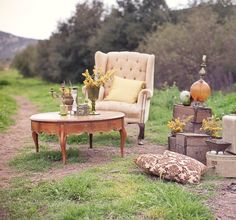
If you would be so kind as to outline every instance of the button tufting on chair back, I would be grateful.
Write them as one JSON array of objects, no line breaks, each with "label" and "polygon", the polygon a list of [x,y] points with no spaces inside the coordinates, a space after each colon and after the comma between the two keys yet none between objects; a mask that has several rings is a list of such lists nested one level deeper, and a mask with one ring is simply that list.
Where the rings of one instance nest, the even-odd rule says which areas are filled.
[{"label": "button tufting on chair back", "polygon": [[[146,81],[146,71],[148,59],[150,55],[146,54],[142,54],[137,52],[110,52],[108,53],[107,54],[108,58],[107,56],[106,70],[115,70],[115,75],[116,75],[125,79],[129,79],[142,81]],[[105,90],[109,89],[110,83],[109,83],[105,85]]]}]

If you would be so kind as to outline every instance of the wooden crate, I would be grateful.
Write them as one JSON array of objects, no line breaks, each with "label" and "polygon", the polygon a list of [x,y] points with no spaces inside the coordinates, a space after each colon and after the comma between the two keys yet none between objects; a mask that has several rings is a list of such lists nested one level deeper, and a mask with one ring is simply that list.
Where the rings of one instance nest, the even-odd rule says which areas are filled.
[{"label": "wooden crate", "polygon": [[206,153],[211,150],[210,149],[207,145],[205,141],[206,140],[210,137],[209,136],[205,134],[187,133],[177,133],[176,136],[176,152],[189,156],[205,164],[206,164]]},{"label": "wooden crate", "polygon": [[200,130],[202,125],[202,123],[188,122],[185,127],[184,130],[184,132],[196,133],[205,134],[203,133],[205,132]]},{"label": "wooden crate", "polygon": [[193,116],[192,120],[189,121],[186,126],[184,130],[184,132],[200,133],[204,133],[200,130],[202,124],[202,120],[212,116],[212,112],[210,108],[200,107],[187,106],[176,104],[175,103],[173,110],[173,118],[177,118],[184,119],[188,117],[189,116]]},{"label": "wooden crate", "polygon": [[176,152],[176,137],[172,136],[168,136],[168,150]]}]

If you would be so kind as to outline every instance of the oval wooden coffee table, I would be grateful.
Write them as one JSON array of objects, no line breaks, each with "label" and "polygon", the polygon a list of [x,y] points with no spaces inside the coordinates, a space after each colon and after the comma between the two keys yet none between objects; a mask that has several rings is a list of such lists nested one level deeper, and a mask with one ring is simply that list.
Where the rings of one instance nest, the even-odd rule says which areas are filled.
[{"label": "oval wooden coffee table", "polygon": [[113,130],[120,131],[120,148],[122,158],[124,153],[124,147],[127,135],[124,125],[124,114],[120,112],[104,111],[97,111],[101,114],[97,115],[79,116],[69,116],[71,115],[64,116],[60,116],[58,112],[52,112],[35,114],[30,117],[31,123],[32,136],[36,147],[36,152],[39,152],[38,135],[39,133],[43,132],[47,134],[55,134],[59,136],[60,144],[62,155],[63,164],[67,163],[66,162],[66,141],[67,135],[84,133],[85,132],[89,134],[90,148],[92,148],[92,142],[93,134],[97,132],[107,132]]}]

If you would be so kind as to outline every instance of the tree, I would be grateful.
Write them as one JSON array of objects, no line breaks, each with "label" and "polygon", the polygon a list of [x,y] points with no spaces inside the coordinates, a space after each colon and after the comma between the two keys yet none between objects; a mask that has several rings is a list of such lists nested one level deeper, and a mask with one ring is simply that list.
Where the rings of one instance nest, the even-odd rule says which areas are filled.
[{"label": "tree", "polygon": [[66,80],[70,80],[73,82],[83,81],[82,72],[87,68],[91,68],[94,62],[93,59],[94,59],[91,53],[89,42],[91,37],[93,37],[101,23],[101,16],[103,12],[103,4],[98,1],[94,1],[91,3],[80,3],[77,5],[75,14],[67,21],[59,24],[57,32],[53,33],[49,40],[44,41],[39,44],[38,52],[37,69],[38,73],[44,78],[50,81],[59,82]]},{"label": "tree", "polygon": [[188,89],[193,82],[199,78],[198,73],[202,55],[205,54],[209,57],[207,61],[208,65],[207,69],[208,73],[206,79],[214,89],[218,89],[226,87],[233,83],[235,71],[234,57],[236,56],[236,46],[234,42],[236,41],[234,23],[235,25],[235,17],[226,23],[224,24],[218,22],[218,15],[209,7],[197,7],[192,10],[192,14],[188,16],[185,21],[180,22],[175,25],[170,23],[164,26],[156,32],[149,36],[145,42],[141,45],[139,49],[144,52],[151,53],[155,53],[156,59],[155,86],[160,86],[165,82],[171,85],[174,81],[181,89]]},{"label": "tree", "polygon": [[36,45],[29,45],[27,48],[15,56],[12,62],[12,65],[13,67],[18,69],[22,74],[22,75],[26,77],[30,77],[35,76],[35,67],[37,56],[37,50]]},{"label": "tree", "polygon": [[[125,50],[135,50],[148,33],[156,30],[158,26],[169,20],[169,10],[164,0],[117,0],[118,8],[112,8],[111,13],[104,14],[103,4],[97,0],[94,1],[81,3],[77,5],[75,14],[65,22],[59,23],[57,31],[52,34],[49,40],[39,42],[37,49],[37,57],[34,63],[35,66],[33,74],[38,75],[49,81],[60,82],[65,80],[69,80],[73,82],[83,82],[82,72],[87,68],[92,68],[94,64],[94,54],[98,49],[106,52],[114,50],[120,51]],[[26,67],[29,68],[29,62]]]},{"label": "tree", "polygon": [[145,32],[144,33],[156,31],[158,27],[159,26],[170,20],[170,12],[165,0],[143,0],[141,5],[139,9],[139,15],[140,21],[142,24],[143,28]]},{"label": "tree", "polygon": [[136,50],[139,44],[145,37],[149,32],[156,30],[158,26],[169,20],[169,10],[164,0],[117,0],[118,7],[112,9],[111,13],[107,16],[105,18],[103,23],[98,31],[96,36],[91,40],[91,46],[93,49],[93,51],[100,50],[106,52],[114,50],[118,51],[127,50]]}]

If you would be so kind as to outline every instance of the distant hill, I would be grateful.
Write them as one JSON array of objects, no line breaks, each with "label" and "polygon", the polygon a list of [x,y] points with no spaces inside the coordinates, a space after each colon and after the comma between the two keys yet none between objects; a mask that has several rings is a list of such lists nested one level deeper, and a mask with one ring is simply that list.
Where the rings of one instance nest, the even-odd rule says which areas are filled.
[{"label": "distant hill", "polygon": [[24,49],[30,44],[35,44],[39,41],[38,40],[27,38],[15,36],[15,35],[0,31],[0,60],[11,60],[15,55],[16,54]]}]

